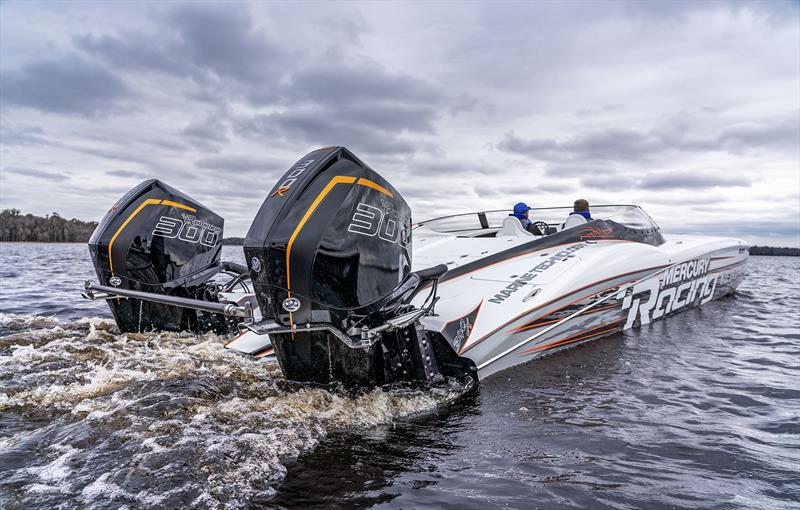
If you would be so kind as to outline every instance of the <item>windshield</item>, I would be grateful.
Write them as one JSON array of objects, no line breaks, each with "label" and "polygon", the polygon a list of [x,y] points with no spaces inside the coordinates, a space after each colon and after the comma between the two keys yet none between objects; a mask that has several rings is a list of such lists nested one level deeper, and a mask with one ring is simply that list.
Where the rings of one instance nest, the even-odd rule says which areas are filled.
[{"label": "windshield", "polygon": [[[445,234],[478,235],[499,229],[502,225],[503,220],[511,214],[510,209],[467,213],[427,220],[415,224],[414,229],[422,227],[438,233]],[[630,228],[640,230],[659,229],[658,225],[639,207],[634,205],[600,205],[591,207],[591,214],[593,219],[610,220]],[[573,211],[573,207],[553,207],[551,208],[534,208],[529,211],[529,219],[533,221],[542,221],[553,227],[559,229],[569,215]]]}]

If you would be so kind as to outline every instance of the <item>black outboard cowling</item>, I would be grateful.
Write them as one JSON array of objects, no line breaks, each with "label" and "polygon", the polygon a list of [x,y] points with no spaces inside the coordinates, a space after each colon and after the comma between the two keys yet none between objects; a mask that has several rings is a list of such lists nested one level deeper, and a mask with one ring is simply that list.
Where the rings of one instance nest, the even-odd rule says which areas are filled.
[{"label": "black outboard cowling", "polygon": [[[326,320],[339,322],[347,317],[347,311],[372,303],[390,292],[411,269],[410,242],[411,212],[404,199],[392,186],[343,147],[319,149],[305,156],[292,167],[275,186],[261,207],[248,232],[244,247],[263,317],[273,318],[284,325],[312,323],[320,311]],[[284,310],[283,303],[290,296],[300,301],[296,311]]]},{"label": "black outboard cowling", "polygon": [[373,328],[411,308],[408,302],[423,281],[411,272],[411,211],[405,200],[392,185],[343,147],[327,147],[307,154],[288,170],[273,188],[258,213],[245,239],[245,254],[262,316],[275,321],[279,327],[269,332],[279,362],[287,379],[327,383],[337,381],[349,386],[373,386],[401,380],[428,379],[439,375],[435,367],[425,367],[424,357],[433,357],[432,346],[418,335],[414,324],[392,329],[373,338],[359,337],[358,332]]},{"label": "black outboard cowling", "polygon": [[[221,242],[224,219],[183,193],[155,179],[143,182],[126,193],[107,213],[91,236],[89,247],[100,284],[118,288],[204,300],[215,301],[214,287],[209,285],[209,279],[220,271]],[[155,330],[177,331],[188,330],[197,332],[212,331],[223,333],[235,330],[235,323],[221,315],[134,299],[109,299],[108,302],[117,324],[122,332],[139,332]]]}]

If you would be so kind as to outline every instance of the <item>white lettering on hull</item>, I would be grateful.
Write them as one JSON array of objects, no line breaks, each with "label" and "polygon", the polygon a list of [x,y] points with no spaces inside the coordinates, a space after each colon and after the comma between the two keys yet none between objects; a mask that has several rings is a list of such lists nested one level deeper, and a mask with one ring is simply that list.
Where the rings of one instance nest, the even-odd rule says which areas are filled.
[{"label": "white lettering on hull", "polygon": [[707,275],[711,259],[707,257],[679,264],[669,269],[662,274],[637,283],[633,287],[620,290],[616,299],[622,299],[622,310],[628,310],[627,319],[623,329],[630,329],[638,318],[643,325],[685,307],[693,305],[699,298],[701,306],[713,298],[719,275]]}]

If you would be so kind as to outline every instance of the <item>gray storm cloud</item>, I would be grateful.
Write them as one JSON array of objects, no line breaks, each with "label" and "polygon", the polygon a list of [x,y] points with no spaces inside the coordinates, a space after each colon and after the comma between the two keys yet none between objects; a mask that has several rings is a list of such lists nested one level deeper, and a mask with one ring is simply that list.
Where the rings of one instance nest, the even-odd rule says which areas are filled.
[{"label": "gray storm cloud", "polygon": [[70,56],[60,60],[38,60],[25,64],[18,70],[4,73],[2,79],[3,102],[8,105],[34,108],[45,112],[92,115],[105,113],[114,108],[119,100],[129,93],[124,81],[103,66],[80,57]]},{"label": "gray storm cloud", "polygon": [[739,122],[722,127],[715,133],[689,133],[685,125],[663,125],[648,131],[622,128],[610,128],[586,132],[564,140],[544,139],[525,139],[508,132],[497,146],[500,150],[523,155],[535,159],[554,161],[634,161],[652,159],[667,152],[705,152],[724,151],[737,154],[758,150],[766,150],[796,155],[800,138],[800,112],[795,111],[781,117],[747,122]]},{"label": "gray storm cloud", "polygon": [[69,180],[69,176],[63,174],[28,168],[10,167],[5,167],[1,170],[5,173],[15,174],[18,175],[51,181],[61,182]]},{"label": "gray storm cloud", "polygon": [[[640,202],[667,230],[729,232],[740,221],[743,235],[798,244],[800,213],[800,9],[796,2],[606,2],[453,4],[345,3],[200,3],[74,4],[70,10],[51,2],[0,3],[0,204],[42,214],[56,208],[64,215],[96,220],[126,189],[147,177],[158,177],[196,197],[225,216],[229,235],[241,235],[275,179],[304,153],[321,145],[346,145],[388,179],[408,198],[418,219],[460,211],[504,208],[522,199],[542,205],[565,205],[581,195],[593,201]],[[43,188],[58,202],[35,209]]]}]

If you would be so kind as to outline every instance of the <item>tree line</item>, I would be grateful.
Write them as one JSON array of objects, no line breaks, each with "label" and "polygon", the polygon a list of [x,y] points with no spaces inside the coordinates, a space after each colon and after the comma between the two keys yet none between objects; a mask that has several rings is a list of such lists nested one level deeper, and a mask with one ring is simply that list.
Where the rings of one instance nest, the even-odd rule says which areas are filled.
[{"label": "tree line", "polygon": [[0,214],[0,241],[7,242],[87,242],[98,223],[94,222],[86,222],[76,219],[67,219],[54,212],[44,217],[37,216],[30,214],[23,214],[17,209],[5,209]]},{"label": "tree line", "polygon": [[757,246],[751,246],[749,250],[751,255],[787,256],[800,256],[800,248],[779,247]]},{"label": "tree line", "polygon": [[[0,214],[0,242],[87,242],[98,223],[94,222],[87,222],[76,219],[65,219],[55,212],[43,217],[27,214],[23,215],[19,209],[5,209]],[[800,249],[796,248],[760,246],[750,246],[750,255],[793,256],[800,256]],[[221,243],[225,245],[242,245],[245,238],[232,237],[222,239]]]}]

